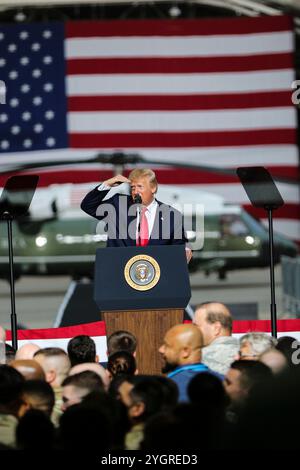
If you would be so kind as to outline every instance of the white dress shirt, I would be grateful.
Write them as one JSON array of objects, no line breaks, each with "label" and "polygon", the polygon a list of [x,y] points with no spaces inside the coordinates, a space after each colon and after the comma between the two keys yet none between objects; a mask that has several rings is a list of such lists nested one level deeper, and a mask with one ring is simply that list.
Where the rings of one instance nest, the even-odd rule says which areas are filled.
[{"label": "white dress shirt", "polygon": [[[155,199],[147,206],[146,207],[147,209],[145,213],[148,223],[149,238],[150,238],[153,228],[155,220],[158,204],[156,200]],[[139,210],[137,218],[137,223],[136,238],[137,240],[138,235],[138,231],[140,215],[140,211]]]}]

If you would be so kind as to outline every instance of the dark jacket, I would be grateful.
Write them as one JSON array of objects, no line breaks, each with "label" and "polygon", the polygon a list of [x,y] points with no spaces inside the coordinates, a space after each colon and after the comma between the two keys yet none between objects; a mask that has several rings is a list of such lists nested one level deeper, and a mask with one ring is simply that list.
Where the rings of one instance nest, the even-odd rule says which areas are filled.
[{"label": "dark jacket", "polygon": [[218,373],[213,371],[206,366],[202,363],[195,364],[189,364],[182,366],[178,366],[175,370],[168,374],[168,377],[174,381],[177,385],[179,393],[178,402],[188,402],[189,400],[188,394],[187,392],[188,386],[193,377],[200,373],[206,372],[212,374],[216,376],[221,380],[223,380],[224,376]]},{"label": "dark jacket", "polygon": [[[137,206],[133,201],[131,196],[120,194],[116,194],[109,199],[102,201],[110,190],[103,190],[99,191],[97,187],[86,195],[81,204],[81,209],[88,214],[96,218],[105,222],[108,235],[107,246],[112,247],[136,246],[136,228]],[[158,206],[154,224],[148,245],[162,245],[185,244],[187,240],[184,231],[182,214],[174,208],[157,200]]]}]

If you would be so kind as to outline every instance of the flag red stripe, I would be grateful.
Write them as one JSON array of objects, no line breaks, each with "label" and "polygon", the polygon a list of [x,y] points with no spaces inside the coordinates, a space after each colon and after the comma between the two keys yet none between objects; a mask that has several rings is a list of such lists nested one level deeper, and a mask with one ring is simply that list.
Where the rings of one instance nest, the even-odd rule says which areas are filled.
[{"label": "flag red stripe", "polygon": [[259,70],[275,70],[289,68],[293,68],[293,62],[291,53],[276,53],[272,54],[261,54],[246,56],[199,57],[141,58],[119,58],[69,59],[67,62],[67,75],[86,74],[160,74],[195,73],[206,73],[237,72]]},{"label": "flag red stripe", "polygon": [[293,29],[293,18],[286,16],[275,16],[265,17],[254,18],[234,18],[226,19],[222,18],[204,19],[198,20],[191,19],[179,20],[171,19],[156,21],[158,20],[145,20],[141,21],[133,20],[89,21],[66,22],[66,38],[103,37],[158,36],[191,36],[195,35],[199,36],[224,35],[238,35],[282,31],[284,30],[289,31]]},{"label": "flag red stripe", "polygon": [[[95,323],[76,325],[69,327],[50,328],[46,329],[18,330],[18,340],[47,339],[71,338],[74,336],[81,334],[87,334],[93,337],[106,335],[106,330],[105,321],[93,322]],[[271,320],[233,320],[233,333],[236,334],[246,333],[251,331],[264,332],[271,332]],[[298,333],[300,330],[300,319],[285,319],[283,320],[277,320],[277,327],[279,332],[293,332]],[[6,341],[11,341],[11,330],[6,330]],[[183,323],[191,323],[190,321],[186,321]]]},{"label": "flag red stripe", "polygon": [[268,168],[271,173],[273,177],[285,178],[289,178],[294,179],[294,180],[299,182],[300,180],[300,171],[299,166],[297,166],[296,162],[295,161],[295,166],[283,166],[285,165],[277,166],[268,166]]},{"label": "flag red stripe", "polygon": [[[36,329],[26,330],[18,329],[18,340],[50,339],[71,338],[75,336],[84,334],[90,336],[106,336],[106,329],[105,322],[101,321],[97,321],[99,322],[89,323],[64,327],[41,329]],[[11,331],[6,331],[6,340],[8,341],[12,340]]]},{"label": "flag red stripe", "polygon": [[[286,203],[282,207],[276,210],[273,215],[274,219],[284,219],[299,220],[300,216],[300,204]],[[266,211],[263,209],[253,207],[251,204],[246,204],[242,206],[244,206],[250,214],[257,218],[266,218]]]},{"label": "flag red stripe", "polygon": [[296,144],[296,129],[271,129],[269,130],[242,131],[200,132],[187,132],[183,133],[175,132],[170,132],[154,133],[148,132],[134,133],[130,132],[126,133],[76,133],[70,134],[70,148],[112,148],[160,148],[207,147],[239,146],[277,144]]},{"label": "flag red stripe", "polygon": [[129,96],[125,95],[109,96],[105,95],[101,96],[72,96],[68,98],[68,111],[74,111],[78,112],[89,111],[125,111],[170,110],[190,110],[235,109],[291,106],[291,91],[283,91],[281,92],[266,92],[244,93],[221,94],[205,95],[135,95]]},{"label": "flag red stripe", "polygon": [[[238,321],[234,320],[233,323],[233,333],[246,333],[251,331],[264,332],[271,332],[271,320],[248,320]],[[289,320],[277,320],[277,327],[279,332],[300,332],[300,319],[291,319]]]},{"label": "flag red stripe", "polygon": [[[172,168],[156,168],[155,171],[161,184],[215,184],[226,184],[241,183],[235,173],[236,169],[234,168],[228,168],[224,169],[224,173],[218,172],[216,167],[216,172],[195,169],[181,168],[179,169],[174,167]],[[285,174],[288,179],[293,183],[297,184],[298,178],[298,167],[280,167],[282,171],[275,171],[277,167],[268,166],[267,168],[276,180],[276,176],[281,177]],[[232,174],[226,174],[226,170],[232,171]],[[199,159],[199,166],[201,166],[201,159]]]},{"label": "flag red stripe", "polygon": [[[233,177],[228,178],[223,175],[205,173],[206,177],[195,177],[192,171],[183,169],[179,171],[177,170],[172,170],[154,169],[160,184],[186,185],[187,184],[226,184],[239,183],[239,181]],[[52,184],[75,183],[87,183],[95,180],[95,169],[87,171],[77,170],[68,170],[39,174],[39,187],[46,187]],[[296,203],[285,203],[285,205],[274,213],[274,219],[284,219],[299,220],[300,214],[300,204]],[[266,218],[266,213],[264,210],[252,207],[250,203],[242,205],[255,217],[260,218]],[[97,180],[102,181],[113,176],[112,170],[100,170],[97,174]],[[4,185],[9,175],[5,177],[0,177],[0,184]],[[123,173],[128,176],[129,171]],[[197,174],[201,172],[195,172]]]},{"label": "flag red stripe", "polygon": [[[158,167],[154,169],[160,184],[175,184],[179,185],[194,184],[219,184],[223,185],[235,183],[240,184],[239,180],[235,174],[235,168],[232,169],[232,175],[219,173],[211,171],[199,170],[184,168],[168,167],[162,168]],[[113,170],[100,168],[97,172],[96,168],[90,169],[88,167],[78,168],[65,168],[57,167],[57,169],[52,169],[51,171],[35,169],[35,173],[39,173],[39,187],[47,186],[56,183],[76,183],[80,182],[85,183],[99,181],[111,178],[113,175]],[[14,174],[13,173],[0,176],[0,184],[4,185],[6,179]],[[268,167],[268,169],[274,177],[276,167]],[[296,174],[298,169],[292,167],[295,171],[289,175],[293,178]],[[288,172],[291,167],[281,167],[283,172]],[[29,170],[17,174],[31,174]],[[128,176],[130,170],[125,170],[124,174]],[[198,164],[201,165],[201,160]],[[97,175],[95,178],[95,171]]]}]

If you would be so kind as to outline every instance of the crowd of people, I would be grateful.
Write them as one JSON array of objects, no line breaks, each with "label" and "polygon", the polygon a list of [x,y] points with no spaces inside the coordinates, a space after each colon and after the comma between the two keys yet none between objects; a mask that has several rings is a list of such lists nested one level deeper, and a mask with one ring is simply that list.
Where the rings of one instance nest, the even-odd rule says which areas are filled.
[{"label": "crowd of people", "polygon": [[100,365],[93,339],[84,335],[76,336],[69,341],[66,351],[56,347],[39,348],[37,344],[27,343],[16,351],[4,341],[6,355],[5,363],[0,365],[0,449],[49,450],[86,450],[97,453],[106,451],[137,450],[161,452],[224,449],[296,449],[300,446],[296,427],[299,415],[298,398],[300,394],[300,372],[297,351],[298,344],[295,338],[287,336],[275,339],[264,333],[250,332],[239,338],[232,335],[232,315],[224,304],[213,302],[198,306],[192,323],[177,324],[167,331],[159,350],[163,363],[161,375],[145,375],[140,373],[136,361],[136,348],[144,348],[129,331],[116,331],[107,340],[107,364]]}]

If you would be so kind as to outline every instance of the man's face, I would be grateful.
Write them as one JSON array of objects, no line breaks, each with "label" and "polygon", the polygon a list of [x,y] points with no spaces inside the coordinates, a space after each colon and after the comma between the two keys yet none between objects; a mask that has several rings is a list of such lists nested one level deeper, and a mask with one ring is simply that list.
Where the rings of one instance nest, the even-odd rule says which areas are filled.
[{"label": "man's face", "polygon": [[241,386],[240,380],[241,374],[240,370],[230,368],[227,373],[226,375],[223,383],[225,390],[226,393],[230,399],[231,402],[239,402],[244,398],[245,394]]},{"label": "man's face", "polygon": [[180,365],[180,352],[176,346],[175,338],[171,335],[167,333],[164,338],[162,346],[158,349],[161,356],[164,361],[164,365],[161,372],[166,373],[170,372]]},{"label": "man's face", "polygon": [[63,402],[61,407],[62,411],[64,411],[69,407],[76,404],[81,403],[82,399],[88,394],[88,390],[73,386],[74,385],[67,385],[63,387],[62,400]]},{"label": "man's face", "polygon": [[54,386],[53,384],[55,380],[56,376],[56,374],[54,370],[49,368],[49,364],[47,364],[47,360],[43,354],[37,354],[34,358],[35,361],[38,362],[43,369],[45,374],[45,379],[52,387]]},{"label": "man's face", "polygon": [[142,414],[144,410],[144,406],[140,403],[134,403],[134,402],[130,394],[130,393],[134,387],[134,385],[129,383],[125,381],[120,385],[119,390],[120,399],[123,403],[126,406],[129,419],[133,422]]},{"label": "man's face", "polygon": [[128,416],[130,420],[133,418],[134,404],[132,399],[130,395],[130,393],[134,386],[128,382],[125,381],[120,385],[119,390],[120,399],[126,407],[127,409]]},{"label": "man's face", "polygon": [[247,360],[257,360],[258,358],[257,354],[254,354],[252,350],[252,348],[249,342],[247,341],[245,341],[240,347],[240,349],[238,355],[238,359]]},{"label": "man's face", "polygon": [[205,308],[198,308],[195,313],[193,321],[193,324],[199,328],[202,334],[203,338],[203,342],[204,346],[206,346],[210,344],[215,338],[214,331],[214,324],[210,323],[206,320],[207,316],[207,312]]},{"label": "man's face", "polygon": [[133,384],[130,383],[125,380],[119,387],[118,393],[119,392],[120,399],[127,408],[128,408],[131,406],[132,402],[132,400],[130,396],[130,393],[133,388]]},{"label": "man's face", "polygon": [[148,206],[153,200],[155,196],[156,188],[156,186],[151,184],[148,177],[142,177],[131,181],[131,194],[133,199],[138,193],[141,196],[143,205]]}]

